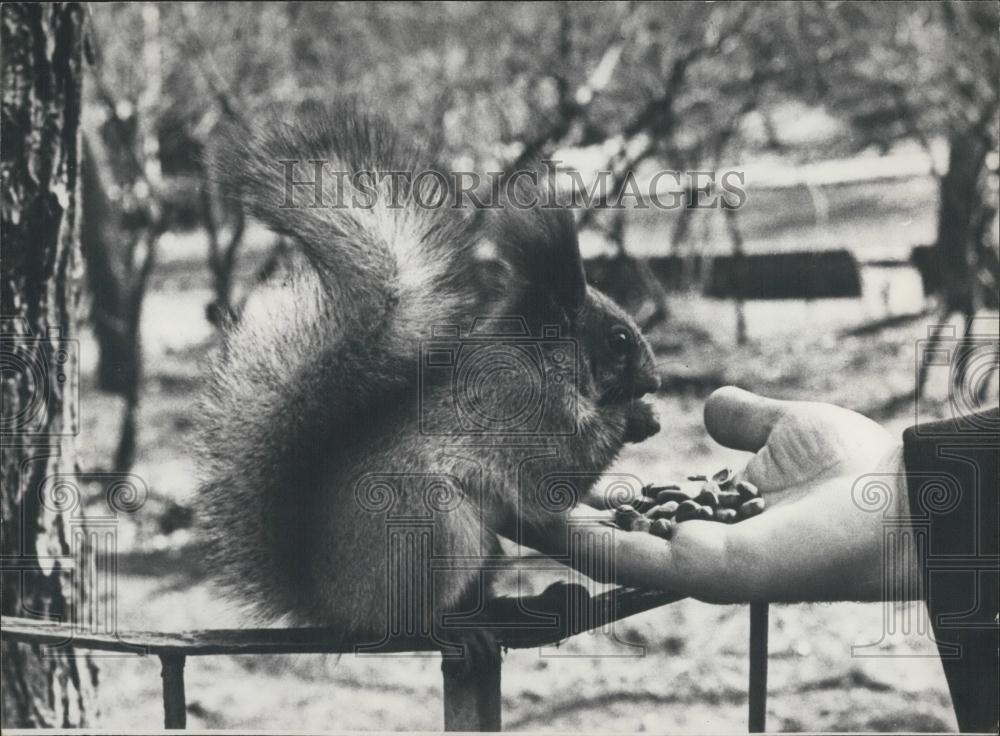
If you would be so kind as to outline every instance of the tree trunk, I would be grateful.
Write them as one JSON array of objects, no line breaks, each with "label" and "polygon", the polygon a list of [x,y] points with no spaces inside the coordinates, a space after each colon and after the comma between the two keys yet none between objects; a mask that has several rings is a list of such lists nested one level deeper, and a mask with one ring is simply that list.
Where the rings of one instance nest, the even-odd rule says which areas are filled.
[{"label": "tree trunk", "polygon": [[[0,603],[3,614],[75,621],[85,611],[80,520],[75,512],[81,499],[71,483],[62,483],[52,476],[76,473],[74,437],[78,427],[78,357],[72,334],[77,301],[78,221],[76,204],[84,8],[77,3],[5,3],[2,7],[3,87],[2,182],[2,319],[2,441],[0,445],[0,552],[3,570]],[[90,659],[74,652],[71,646],[43,647],[3,643],[0,667],[0,722],[5,727],[69,727],[86,725],[94,719],[96,669]]]},{"label": "tree trunk", "polygon": [[[723,211],[732,246],[733,264],[734,272],[739,275],[745,268],[743,240],[742,233],[739,227],[737,211],[734,207],[730,207],[723,203]],[[748,337],[746,321],[744,300],[737,294],[734,298],[736,321],[736,328],[737,344],[744,347],[748,342]]]},{"label": "tree trunk", "polygon": [[[107,149],[100,140],[93,142],[83,137],[81,173],[80,220],[80,243],[85,269],[90,311],[90,321],[98,346],[97,386],[100,390],[119,395],[124,399],[120,438],[111,468],[115,472],[127,472],[134,463],[137,447],[137,418],[143,370],[141,331],[141,313],[149,276],[155,262],[156,244],[161,226],[160,220],[139,228],[127,228],[121,206],[108,196],[98,159],[106,162],[107,157],[97,155]],[[114,133],[120,126],[106,126],[104,132],[120,151],[135,145],[131,139],[114,139]],[[134,188],[135,179],[118,182],[123,189]]]},{"label": "tree trunk", "polygon": [[960,312],[970,319],[975,312],[978,303],[975,274],[983,210],[988,207],[985,174],[985,157],[989,150],[988,142],[969,132],[951,136],[948,172],[941,178],[938,232],[936,246],[943,271],[943,306],[948,313]]},{"label": "tree trunk", "polygon": [[[971,130],[964,130],[950,135],[949,165],[947,172],[941,178],[937,238],[934,248],[934,261],[941,272],[941,310],[938,329],[931,335],[927,351],[938,349],[942,336],[942,327],[954,313],[963,314],[967,330],[982,302],[980,271],[989,267],[983,257],[986,250],[983,240],[989,228],[983,225],[993,219],[994,205],[990,202],[985,159],[994,144],[988,137]],[[916,394],[923,394],[928,373],[928,363],[922,363],[917,377]],[[960,360],[952,377],[956,390],[965,380],[966,362]]]},{"label": "tree trunk", "polygon": [[89,295],[89,320],[98,345],[97,386],[100,390],[124,396],[136,381],[137,357],[135,347],[130,341],[126,326],[129,320],[123,261],[127,256],[120,252],[127,248],[129,236],[121,226],[121,213],[109,197],[101,176],[94,148],[84,136],[82,153],[80,214],[81,218],[80,242],[85,268],[87,290]]}]

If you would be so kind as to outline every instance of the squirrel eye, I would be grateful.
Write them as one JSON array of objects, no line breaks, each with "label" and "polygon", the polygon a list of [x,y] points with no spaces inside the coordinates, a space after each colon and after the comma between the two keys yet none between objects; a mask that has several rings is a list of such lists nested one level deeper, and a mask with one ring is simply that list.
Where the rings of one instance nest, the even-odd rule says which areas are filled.
[{"label": "squirrel eye", "polygon": [[615,327],[610,332],[607,338],[608,346],[613,353],[620,355],[626,354],[631,349],[632,338],[630,332],[622,327]]}]

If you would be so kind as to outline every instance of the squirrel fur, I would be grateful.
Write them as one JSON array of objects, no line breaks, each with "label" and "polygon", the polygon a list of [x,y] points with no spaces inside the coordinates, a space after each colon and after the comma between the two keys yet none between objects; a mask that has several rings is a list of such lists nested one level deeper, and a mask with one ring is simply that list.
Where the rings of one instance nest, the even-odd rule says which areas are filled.
[{"label": "squirrel fur", "polygon": [[[434,160],[395,134],[384,121],[351,105],[311,109],[290,123],[272,122],[230,136],[214,167],[220,181],[241,197],[249,213],[278,233],[291,237],[307,261],[286,283],[269,285],[258,310],[251,310],[229,331],[199,416],[203,478],[197,513],[217,580],[263,617],[338,628],[347,637],[379,637],[402,616],[418,630],[437,630],[442,614],[481,606],[489,583],[486,560],[501,553],[497,537],[522,524],[541,530],[564,517],[629,441],[640,441],[659,429],[648,404],[637,399],[658,387],[652,353],[632,319],[609,298],[586,284],[572,214],[564,209],[502,207],[481,217],[453,207],[419,207],[414,191],[380,189],[371,206],[309,206],[312,193],[300,185],[294,193],[303,203],[288,207],[282,161],[297,161],[300,179],[318,159],[341,171],[441,171]],[[489,374],[472,396],[486,417],[508,417],[530,387],[545,403],[531,442],[514,432],[463,433],[456,425],[456,380],[421,375],[422,349],[436,325],[457,325],[460,343],[480,317],[518,317],[536,339],[546,325],[558,325],[560,338],[576,346],[575,376],[548,362],[533,372],[515,364]],[[429,542],[404,561],[386,540],[389,523],[414,518],[430,530]],[[419,601],[397,601],[396,584],[433,560],[462,560],[437,570]],[[476,275],[478,247],[489,241],[505,269],[500,290],[486,295]],[[561,475],[582,480],[574,498],[561,498],[550,480]]]}]

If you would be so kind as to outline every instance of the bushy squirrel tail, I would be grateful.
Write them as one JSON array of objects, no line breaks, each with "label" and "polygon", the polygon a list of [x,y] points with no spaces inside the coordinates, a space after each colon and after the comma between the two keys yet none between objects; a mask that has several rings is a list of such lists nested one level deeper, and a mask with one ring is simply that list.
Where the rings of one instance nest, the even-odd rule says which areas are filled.
[{"label": "bushy squirrel tail", "polygon": [[448,309],[449,288],[466,291],[462,277],[470,266],[469,251],[474,242],[470,231],[475,218],[460,208],[428,206],[449,195],[447,179],[429,153],[401,140],[388,122],[349,102],[329,107],[313,106],[296,115],[293,123],[275,118],[249,131],[232,129],[217,155],[214,169],[225,189],[241,198],[249,213],[279,233],[292,236],[315,270],[327,296],[344,319],[363,309],[365,324],[379,324],[376,318],[390,310],[413,309],[432,294],[439,308]]},{"label": "bushy squirrel tail", "polygon": [[249,131],[234,129],[215,158],[213,169],[222,189],[239,197],[251,215],[294,241],[309,263],[283,284],[264,288],[228,335],[222,360],[216,365],[200,415],[200,442],[204,480],[199,497],[199,516],[218,580],[267,616],[296,613],[309,605],[302,597],[309,588],[310,494],[320,493],[324,471],[353,438],[359,422],[374,421],[374,414],[413,383],[419,346],[432,324],[452,324],[473,314],[478,297],[469,274],[475,242],[468,213],[446,207],[426,208],[421,203],[435,201],[442,178],[427,174],[416,191],[385,175],[407,171],[412,182],[423,171],[437,170],[430,159],[400,140],[384,122],[350,105],[297,113],[292,124],[275,119]]}]

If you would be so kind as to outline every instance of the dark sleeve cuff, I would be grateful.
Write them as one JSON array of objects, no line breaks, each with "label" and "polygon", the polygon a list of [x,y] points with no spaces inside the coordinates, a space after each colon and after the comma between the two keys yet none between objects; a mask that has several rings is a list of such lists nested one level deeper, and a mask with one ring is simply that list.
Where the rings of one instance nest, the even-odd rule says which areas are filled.
[{"label": "dark sleeve cuff", "polygon": [[1000,546],[998,542],[998,460],[1000,453],[1000,408],[986,412],[911,428],[904,433],[904,453],[912,526],[924,577],[923,586],[931,622],[961,731],[996,731],[1000,682],[998,671],[998,589],[1000,585]]}]

